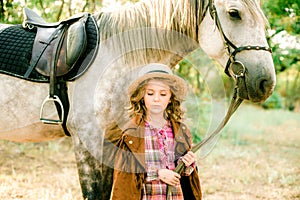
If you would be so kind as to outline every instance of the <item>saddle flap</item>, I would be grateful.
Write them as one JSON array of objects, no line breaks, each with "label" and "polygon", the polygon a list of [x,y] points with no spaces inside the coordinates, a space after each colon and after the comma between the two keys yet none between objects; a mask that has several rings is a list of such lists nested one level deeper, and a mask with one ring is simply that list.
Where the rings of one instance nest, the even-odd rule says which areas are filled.
[{"label": "saddle flap", "polygon": [[[54,28],[39,28],[36,35],[33,46],[32,51],[32,55],[30,63],[32,65],[37,58],[41,53],[41,52],[45,45],[47,45],[47,41],[51,36],[56,29]],[[49,76],[50,74],[50,65],[52,57],[52,53],[56,42],[57,42],[57,38],[54,38],[48,45],[46,49],[42,54],[38,60],[36,64],[35,69],[41,74],[45,76]]]}]

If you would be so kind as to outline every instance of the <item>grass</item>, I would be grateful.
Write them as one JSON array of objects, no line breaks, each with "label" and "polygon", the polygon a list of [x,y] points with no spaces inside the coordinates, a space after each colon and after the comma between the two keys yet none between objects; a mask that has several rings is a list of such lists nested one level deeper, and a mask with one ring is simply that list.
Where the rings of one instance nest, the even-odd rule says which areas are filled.
[{"label": "grass", "polygon": [[299,135],[300,131],[300,114],[281,110],[263,110],[257,107],[244,104],[232,118],[224,130],[215,148],[208,157],[200,161],[199,166],[203,166],[200,173],[202,176],[204,193],[207,200],[220,199],[300,199],[300,165],[299,161],[300,149],[300,139]]},{"label": "grass", "polygon": [[75,160],[71,140],[66,138],[54,141],[41,143],[16,143],[5,141],[1,141],[0,150],[0,199],[7,200],[13,199],[32,200],[49,200],[55,199],[66,200],[81,199],[81,194]]},{"label": "grass", "polygon": [[[257,106],[242,104],[223,131],[213,151],[204,159],[198,159],[198,167],[205,200],[276,200],[293,200],[300,199],[300,122],[300,114],[281,110],[263,110]],[[5,141],[0,141],[0,199],[7,200],[82,200],[72,143],[70,137],[54,141],[41,143],[26,143],[22,144]],[[202,105],[205,111],[201,111],[201,116],[196,118],[198,120],[191,120],[189,125],[196,126],[202,116],[208,118],[201,121],[203,132],[208,126],[210,115],[207,106],[204,102]],[[195,110],[194,115],[198,115]]]}]

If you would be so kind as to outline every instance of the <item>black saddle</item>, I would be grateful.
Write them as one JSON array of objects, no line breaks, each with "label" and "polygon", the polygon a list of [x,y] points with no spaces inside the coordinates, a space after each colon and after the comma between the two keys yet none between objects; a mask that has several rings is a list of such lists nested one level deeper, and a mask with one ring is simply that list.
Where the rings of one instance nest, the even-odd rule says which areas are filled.
[{"label": "black saddle", "polygon": [[[66,81],[73,81],[84,73],[94,60],[98,49],[99,41],[99,33],[96,21],[90,14],[84,13],[56,23],[48,23],[42,18],[31,10],[25,7],[24,12],[24,21],[22,25],[13,25],[0,31],[0,73],[3,73],[31,81],[40,82],[45,82],[49,83],[49,95],[44,101],[41,107],[40,118],[44,123],[61,124],[65,131],[66,135],[70,135],[66,127],[66,120],[69,109],[69,104]],[[54,103],[60,119],[49,119],[44,117],[44,106],[49,103]]]},{"label": "black saddle", "polygon": [[6,74],[32,81],[41,82],[49,82],[51,77],[50,72],[53,67],[55,77],[68,81],[72,81],[83,74],[93,61],[96,54],[99,42],[99,36],[97,24],[93,17],[86,13],[69,18],[60,22],[48,23],[42,18],[30,9],[24,7],[24,21],[22,25],[16,25],[6,28],[0,32],[0,73]]}]

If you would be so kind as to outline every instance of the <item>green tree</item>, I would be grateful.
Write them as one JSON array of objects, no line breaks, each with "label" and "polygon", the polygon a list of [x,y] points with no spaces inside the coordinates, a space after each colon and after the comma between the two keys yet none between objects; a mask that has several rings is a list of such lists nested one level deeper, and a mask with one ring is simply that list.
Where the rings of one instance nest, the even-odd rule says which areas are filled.
[{"label": "green tree", "polygon": [[70,0],[66,1],[62,0],[59,1],[49,0],[44,1],[40,0],[33,0],[25,1],[25,3],[21,3],[21,1],[7,0],[0,0],[0,23],[20,24],[23,19],[23,7],[28,7],[37,10],[39,14],[49,22],[55,22],[69,17],[75,14],[83,12],[88,12],[93,13],[97,11],[102,5],[103,0],[84,0],[86,1]]},{"label": "green tree", "polygon": [[266,14],[267,15],[272,28],[275,28],[275,30],[280,31],[285,30],[291,34],[300,34],[300,1],[290,0],[265,0],[263,4],[263,8]]},{"label": "green tree", "polygon": [[277,76],[277,89],[279,92],[279,94],[275,94],[285,97],[284,103],[284,107],[292,111],[295,107],[296,102],[298,102],[300,97],[300,79],[299,75],[300,71],[300,46],[300,1],[288,0],[265,0],[263,3],[263,9],[266,14],[270,23],[271,33],[269,40],[273,50],[273,58],[276,70]]}]

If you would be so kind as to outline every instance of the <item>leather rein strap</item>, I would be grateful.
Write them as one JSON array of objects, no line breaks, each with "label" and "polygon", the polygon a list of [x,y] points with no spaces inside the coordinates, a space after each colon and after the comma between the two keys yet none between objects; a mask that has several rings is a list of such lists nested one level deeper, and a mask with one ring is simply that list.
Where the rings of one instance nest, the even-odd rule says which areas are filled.
[{"label": "leather rein strap", "polygon": [[[236,87],[234,89],[234,93],[229,107],[226,115],[215,131],[211,134],[203,139],[203,140],[192,147],[191,151],[195,153],[199,150],[205,145],[210,142],[217,136],[221,133],[220,131],[222,130],[229,120],[230,118],[237,109],[241,104],[243,101],[243,99],[239,97],[238,96],[238,87],[236,83]],[[177,166],[174,171],[180,174],[183,172],[185,165],[181,160],[180,162]],[[171,191],[170,187],[173,187],[169,185],[167,187],[167,200],[169,199],[170,193]],[[240,79],[244,80],[244,76],[241,76],[237,78]]]}]

